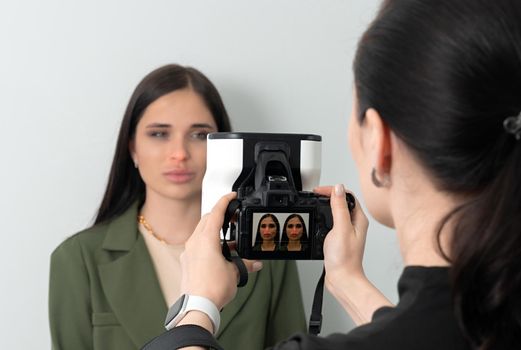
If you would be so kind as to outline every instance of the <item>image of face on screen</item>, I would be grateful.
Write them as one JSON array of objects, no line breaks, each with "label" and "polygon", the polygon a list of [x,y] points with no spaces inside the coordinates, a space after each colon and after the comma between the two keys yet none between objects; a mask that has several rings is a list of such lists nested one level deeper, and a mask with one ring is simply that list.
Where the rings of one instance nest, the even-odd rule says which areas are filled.
[{"label": "image of face on screen", "polygon": [[292,251],[300,251],[304,250],[308,240],[307,233],[307,226],[305,221],[301,215],[294,213],[287,217],[283,226],[283,229],[281,245],[281,250]]},{"label": "image of face on screen", "polygon": [[278,247],[280,239],[280,225],[278,220],[276,216],[270,213],[262,215],[258,223],[256,232],[255,241],[253,247],[253,251],[275,251]]}]

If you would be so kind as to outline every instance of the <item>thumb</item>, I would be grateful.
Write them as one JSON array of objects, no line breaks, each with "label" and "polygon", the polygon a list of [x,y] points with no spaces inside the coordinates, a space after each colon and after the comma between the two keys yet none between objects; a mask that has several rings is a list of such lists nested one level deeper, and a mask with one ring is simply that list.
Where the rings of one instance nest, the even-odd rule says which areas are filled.
[{"label": "thumb", "polygon": [[349,211],[347,205],[346,197],[346,193],[343,184],[336,184],[332,190],[330,199],[330,203],[332,212],[333,220],[333,226],[337,225],[345,227],[347,225],[351,224],[351,219]]}]

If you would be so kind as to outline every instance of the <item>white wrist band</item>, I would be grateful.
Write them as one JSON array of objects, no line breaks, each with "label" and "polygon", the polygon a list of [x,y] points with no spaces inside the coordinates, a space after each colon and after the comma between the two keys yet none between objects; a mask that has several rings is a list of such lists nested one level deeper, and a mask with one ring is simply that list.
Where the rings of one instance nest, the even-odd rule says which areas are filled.
[{"label": "white wrist band", "polygon": [[196,310],[205,313],[211,321],[213,326],[213,334],[215,335],[219,329],[220,321],[220,315],[219,311],[213,302],[207,298],[198,296],[183,294],[169,309],[165,322],[165,328],[169,330],[176,326],[189,311]]}]

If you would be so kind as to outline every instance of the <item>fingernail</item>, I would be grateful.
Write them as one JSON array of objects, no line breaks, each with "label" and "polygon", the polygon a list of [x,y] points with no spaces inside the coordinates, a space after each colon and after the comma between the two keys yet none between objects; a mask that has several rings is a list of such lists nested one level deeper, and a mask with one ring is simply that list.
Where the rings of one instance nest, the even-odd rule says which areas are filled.
[{"label": "fingernail", "polygon": [[263,266],[262,262],[258,261],[256,263],[255,261],[252,265],[253,272],[256,272],[261,270]]},{"label": "fingernail", "polygon": [[345,196],[345,190],[343,185],[341,184],[336,184],[335,187],[335,195],[338,196]]}]

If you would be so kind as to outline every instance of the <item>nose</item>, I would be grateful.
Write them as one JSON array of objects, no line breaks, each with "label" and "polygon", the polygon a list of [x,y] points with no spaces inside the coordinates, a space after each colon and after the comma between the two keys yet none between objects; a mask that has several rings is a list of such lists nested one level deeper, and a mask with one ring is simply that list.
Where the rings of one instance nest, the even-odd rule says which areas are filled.
[{"label": "nose", "polygon": [[170,143],[169,152],[169,157],[176,160],[185,160],[189,158],[189,151],[187,145],[182,137],[174,137]]}]

